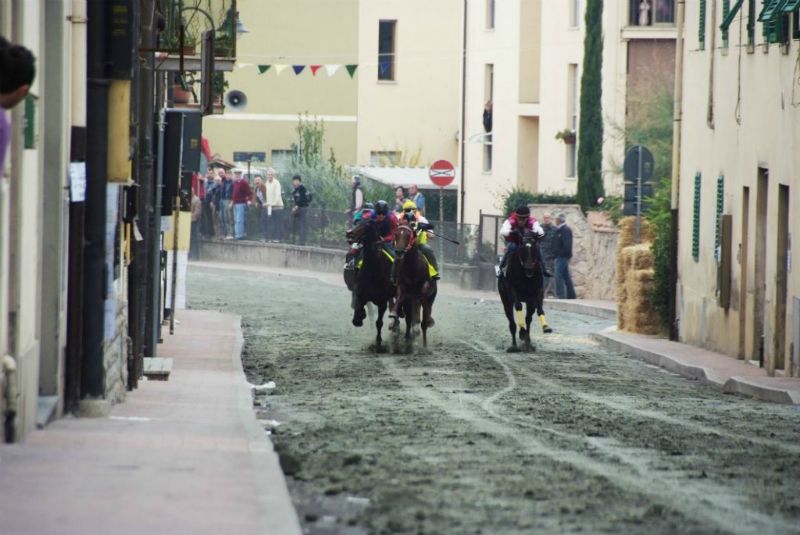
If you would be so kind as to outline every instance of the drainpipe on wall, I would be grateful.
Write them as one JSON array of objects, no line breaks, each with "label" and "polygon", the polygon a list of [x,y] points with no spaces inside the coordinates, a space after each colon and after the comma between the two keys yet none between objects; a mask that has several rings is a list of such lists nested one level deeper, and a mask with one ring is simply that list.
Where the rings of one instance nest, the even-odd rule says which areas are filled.
[{"label": "drainpipe on wall", "polygon": [[[75,200],[70,195],[69,212],[68,268],[67,330],[67,343],[65,381],[65,411],[76,413],[80,398],[83,325],[83,261],[85,202]],[[69,19],[72,24],[71,118],[70,161],[76,163],[86,161],[86,51],[87,20],[86,0],[72,0],[72,10]]]},{"label": "drainpipe on wall", "polygon": [[674,94],[673,129],[671,212],[671,228],[669,302],[670,332],[670,339],[676,342],[679,338],[677,310],[678,256],[679,221],[681,142],[682,108],[683,64],[685,15],[685,0],[679,0],[677,8],[676,67]]},{"label": "drainpipe on wall", "polygon": [[104,342],[105,298],[107,293],[106,250],[105,244],[107,204],[108,126],[108,104],[110,81],[107,76],[106,37],[106,2],[102,0],[88,0],[87,55],[87,103],[91,101],[91,106],[87,107],[86,212],[84,235],[86,241],[85,245],[83,327],[83,357],[81,373],[81,397],[85,399],[102,399],[105,394],[104,365]]},{"label": "drainpipe on wall", "polygon": [[466,141],[465,126],[466,104],[466,78],[467,56],[467,36],[468,0],[463,0],[463,21],[462,62],[462,91],[461,114],[461,133],[460,138],[461,146],[460,165],[461,169],[460,186],[460,224],[464,225],[465,199],[465,153]]}]

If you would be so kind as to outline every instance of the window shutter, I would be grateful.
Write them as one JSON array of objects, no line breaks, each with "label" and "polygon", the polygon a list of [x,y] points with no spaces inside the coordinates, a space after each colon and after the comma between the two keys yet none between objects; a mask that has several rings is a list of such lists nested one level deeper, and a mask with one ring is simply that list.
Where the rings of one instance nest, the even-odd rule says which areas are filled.
[{"label": "window shutter", "polygon": [[747,24],[748,46],[753,47],[755,43],[755,27],[756,19],[755,0],[748,0],[748,19]]},{"label": "window shutter", "polygon": [[706,0],[700,0],[699,9],[699,24],[698,31],[699,49],[704,51],[705,47],[705,37],[706,15]]},{"label": "window shutter", "polygon": [[[723,44],[723,48],[728,48],[729,43],[728,39],[729,35],[728,27],[729,29],[730,22],[726,23],[731,13],[730,0],[722,0],[722,14],[723,22],[721,26],[721,31]],[[741,0],[735,5],[737,6],[741,4]]]},{"label": "window shutter", "polygon": [[695,261],[699,261],[700,222],[701,194],[701,179],[702,175],[699,171],[695,176],[694,188],[693,211],[692,238],[692,256]]}]

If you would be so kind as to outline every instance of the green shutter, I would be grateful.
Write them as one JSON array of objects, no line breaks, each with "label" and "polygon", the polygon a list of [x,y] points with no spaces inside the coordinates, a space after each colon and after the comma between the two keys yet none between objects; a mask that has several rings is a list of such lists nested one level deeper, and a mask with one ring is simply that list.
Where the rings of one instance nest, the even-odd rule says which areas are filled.
[{"label": "green shutter", "polygon": [[718,258],[718,253],[721,243],[720,228],[720,224],[724,208],[724,176],[720,175],[717,180],[717,196],[716,209],[715,226],[716,224],[715,233],[715,246],[714,253],[716,258]]},{"label": "green shutter", "polygon": [[755,25],[756,19],[755,4],[755,0],[748,0],[748,20],[747,25],[748,45],[752,47],[755,43]]},{"label": "green shutter", "polygon": [[[723,44],[723,48],[728,48],[729,43],[728,39],[729,35],[728,29],[730,22],[726,23],[725,21],[728,20],[729,16],[732,12],[730,6],[730,0],[722,0],[722,16],[723,22],[720,27],[721,31]],[[741,5],[741,0],[737,1],[737,5]]]},{"label": "green shutter", "polygon": [[788,0],[784,6],[782,11],[785,13],[791,13],[799,9],[800,9],[800,0]]},{"label": "green shutter", "polygon": [[704,51],[705,47],[705,37],[706,15],[706,0],[700,0],[699,11],[699,24],[698,31],[699,49]]},{"label": "green shutter", "polygon": [[701,192],[701,174],[699,171],[695,176],[694,190],[693,211],[692,236],[692,256],[695,261],[699,261],[700,224]]}]

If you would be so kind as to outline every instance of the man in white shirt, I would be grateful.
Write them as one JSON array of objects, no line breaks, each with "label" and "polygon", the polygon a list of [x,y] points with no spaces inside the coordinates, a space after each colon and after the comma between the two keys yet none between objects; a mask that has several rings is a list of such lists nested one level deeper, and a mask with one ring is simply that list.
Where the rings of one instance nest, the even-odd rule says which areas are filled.
[{"label": "man in white shirt", "polygon": [[276,171],[271,167],[267,169],[266,196],[265,208],[266,212],[266,229],[268,241],[279,242],[283,240],[283,229],[284,223],[283,219],[284,211],[284,205],[282,197],[282,190],[280,182],[276,178]]}]

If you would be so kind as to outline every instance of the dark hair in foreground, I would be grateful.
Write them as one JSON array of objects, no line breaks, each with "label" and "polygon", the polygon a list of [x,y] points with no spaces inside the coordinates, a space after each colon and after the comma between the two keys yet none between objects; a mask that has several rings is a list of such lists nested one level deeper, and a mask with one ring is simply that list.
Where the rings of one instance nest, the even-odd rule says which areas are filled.
[{"label": "dark hair in foreground", "polygon": [[302,182],[302,179],[301,175],[297,174],[295,174],[292,178],[292,180],[297,180],[301,182]]},{"label": "dark hair in foreground", "polygon": [[2,37],[0,37],[0,94],[10,93],[20,87],[32,84],[35,74],[35,59],[32,53],[26,48],[22,46],[10,43]]}]

